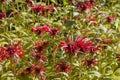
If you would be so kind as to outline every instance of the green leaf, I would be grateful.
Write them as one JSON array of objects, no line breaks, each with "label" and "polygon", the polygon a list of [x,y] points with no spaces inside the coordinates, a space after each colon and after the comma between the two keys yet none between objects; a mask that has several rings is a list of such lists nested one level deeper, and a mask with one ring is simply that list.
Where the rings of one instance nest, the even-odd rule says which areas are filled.
[{"label": "green leaf", "polygon": [[105,34],[107,32],[107,28],[103,25],[100,25],[100,29],[104,31]]},{"label": "green leaf", "polygon": [[25,0],[16,0],[16,2],[25,3]]},{"label": "green leaf", "polygon": [[52,2],[56,4],[58,3],[54,0],[51,0],[51,2]]},{"label": "green leaf", "polygon": [[115,72],[116,77],[117,76],[120,76],[120,68],[118,68]]},{"label": "green leaf", "polygon": [[65,23],[66,27],[70,28],[72,25],[76,24],[75,21],[69,20],[68,19]]},{"label": "green leaf", "polygon": [[52,80],[61,80],[61,78],[55,78]]},{"label": "green leaf", "polygon": [[117,76],[113,74],[111,77],[112,78],[115,80],[120,80],[120,76]]},{"label": "green leaf", "polygon": [[68,74],[64,72],[60,72],[60,74],[62,74],[66,77],[68,77]]},{"label": "green leaf", "polygon": [[74,17],[79,15],[79,12],[73,12],[73,15]]},{"label": "green leaf", "polygon": [[27,76],[22,76],[18,79],[21,80],[32,80]]},{"label": "green leaf", "polygon": [[63,0],[63,4],[66,5],[68,4],[67,0]]},{"label": "green leaf", "polygon": [[91,71],[92,74],[94,74],[94,76],[99,77],[101,77],[101,74],[99,72],[95,71]]}]

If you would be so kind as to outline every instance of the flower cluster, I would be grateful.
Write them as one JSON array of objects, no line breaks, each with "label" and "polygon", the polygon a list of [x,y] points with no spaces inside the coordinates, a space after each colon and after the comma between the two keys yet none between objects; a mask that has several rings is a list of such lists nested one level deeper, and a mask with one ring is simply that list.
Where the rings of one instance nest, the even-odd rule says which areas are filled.
[{"label": "flower cluster", "polygon": [[43,62],[48,58],[43,54],[45,46],[49,43],[46,41],[37,41],[39,42],[35,43],[35,45],[33,49],[35,50],[32,52],[32,55],[36,60],[37,61]]},{"label": "flower cluster", "polygon": [[4,46],[5,47],[0,47],[0,60],[2,61],[10,57],[13,57],[15,60],[15,62],[18,62],[18,58],[22,58],[24,56],[23,51],[23,50],[22,46],[20,42],[16,42],[12,45]]},{"label": "flower cluster", "polygon": [[54,36],[55,35],[59,33],[59,29],[57,28],[51,28],[46,25],[45,25],[41,27],[39,25],[37,26],[32,28],[32,32],[37,33],[35,34],[41,35],[45,32],[48,32],[49,34]]},{"label": "flower cluster", "polygon": [[88,67],[93,67],[95,65],[97,65],[95,64],[99,61],[96,59],[88,59],[83,61],[85,65],[90,66]]},{"label": "flower cluster", "polygon": [[85,0],[84,2],[80,2],[77,4],[77,8],[81,10],[82,11],[84,11],[93,7],[95,3],[95,1],[93,0]]},{"label": "flower cluster", "polygon": [[31,1],[32,0],[26,0],[25,2],[30,6],[32,6],[33,5]]},{"label": "flower cluster", "polygon": [[63,72],[68,73],[69,71],[70,69],[71,71],[71,66],[69,65],[64,61],[62,61],[62,62],[56,65],[55,70],[57,72]]},{"label": "flower cluster", "polygon": [[33,11],[37,13],[42,15],[43,17],[45,14],[45,12],[51,13],[49,12],[54,12],[55,10],[53,5],[50,5],[47,7],[43,5],[41,5],[35,4],[37,5],[32,5],[31,8]]},{"label": "flower cluster", "polygon": [[67,42],[62,41],[61,40],[60,45],[65,51],[66,52],[72,55],[74,55],[79,51],[84,53],[91,52],[89,53],[94,53],[98,50],[100,50],[100,46],[96,46],[92,41],[88,40],[88,38],[85,38],[81,39],[75,39],[75,41],[65,41]]},{"label": "flower cluster", "polygon": [[119,67],[120,61],[120,23],[120,19],[119,15],[120,11],[119,8],[120,6],[118,0],[0,0],[0,79],[3,80],[34,80],[81,80],[97,80],[101,79],[104,80],[109,79],[113,79],[119,77],[117,73]]},{"label": "flower cluster", "polygon": [[108,23],[112,23],[114,20],[115,19],[115,15],[110,15],[112,16],[107,16],[106,18]]},{"label": "flower cluster", "polygon": [[32,64],[31,66],[27,68],[20,72],[19,73],[20,76],[32,75],[33,76],[40,76],[40,80],[46,80],[45,69],[45,68],[38,65]]},{"label": "flower cluster", "polygon": [[44,12],[54,12],[55,11],[54,6],[55,5],[50,5],[46,7],[45,5],[37,5],[39,4],[33,5],[31,0],[26,0],[26,3],[30,6],[33,11],[39,13],[40,15],[40,12],[43,16],[44,14]]}]

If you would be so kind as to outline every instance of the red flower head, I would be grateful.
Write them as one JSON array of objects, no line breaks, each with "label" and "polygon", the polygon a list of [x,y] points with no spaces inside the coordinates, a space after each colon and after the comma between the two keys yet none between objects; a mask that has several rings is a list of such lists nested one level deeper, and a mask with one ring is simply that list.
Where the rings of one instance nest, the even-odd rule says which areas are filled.
[{"label": "red flower head", "polygon": [[45,24],[42,28],[42,31],[49,32],[52,30],[46,25]]},{"label": "red flower head", "polygon": [[45,25],[41,27],[40,27],[39,23],[37,26],[33,27],[32,27],[31,31],[39,35],[41,35],[45,32],[46,32],[50,33],[51,31],[51,29],[46,25]]},{"label": "red flower head", "polygon": [[31,8],[32,10],[38,13],[41,13],[46,10],[46,8],[43,4],[42,6],[38,5],[32,5]]},{"label": "red flower head", "polygon": [[80,2],[76,5],[78,6],[76,7],[82,11],[86,10],[87,9],[87,5],[83,2]]},{"label": "red flower head", "polygon": [[38,75],[40,74],[41,78],[41,80],[46,80],[46,76],[45,71],[46,71],[44,67],[41,67],[37,65],[32,64],[34,65],[32,65],[33,70],[33,74]]},{"label": "red flower head", "polygon": [[40,6],[38,5],[32,5],[31,8],[33,11],[38,12],[39,12],[39,10]]},{"label": "red flower head", "polygon": [[77,4],[77,8],[81,10],[82,11],[84,11],[93,7],[95,3],[95,1],[93,0],[85,0],[84,2],[80,2]]},{"label": "red flower head", "polygon": [[0,55],[1,61],[7,59],[9,57],[13,57],[16,63],[17,61],[18,63],[18,58],[22,58],[24,56],[23,51],[23,50],[22,46],[20,42],[16,42],[12,45],[10,45],[3,47],[0,48]]},{"label": "red flower head", "polygon": [[54,12],[55,10],[53,5],[49,5],[51,6],[48,6],[47,11],[50,12]]},{"label": "red flower head", "polygon": [[68,44],[67,47],[64,48],[66,52],[70,53],[70,55],[75,55],[78,49],[78,47],[76,45],[72,44]]},{"label": "red flower head", "polygon": [[63,48],[68,46],[66,42],[62,41],[60,41],[60,47],[64,47]]},{"label": "red flower head", "polygon": [[51,36],[52,34],[53,36],[58,34],[59,33],[59,29],[57,28],[51,28],[50,30],[52,31],[49,32]]},{"label": "red flower head", "polygon": [[90,67],[93,67],[95,65],[97,65],[95,64],[99,61],[96,59],[90,59],[82,61],[85,62],[83,63]]},{"label": "red flower head", "polygon": [[8,47],[0,47],[0,62],[1,62],[9,57],[9,54],[6,52],[7,48]]},{"label": "red flower head", "polygon": [[1,13],[0,14],[0,19],[4,19],[6,16],[7,15],[3,12]]},{"label": "red flower head", "polygon": [[43,28],[38,27],[34,27],[30,30],[33,32],[37,34],[38,35],[42,35],[43,32],[45,32],[41,29]]},{"label": "red flower head", "polygon": [[39,6],[39,12],[42,12],[46,10],[46,8],[43,4],[42,6]]},{"label": "red flower head", "polygon": [[32,4],[31,0],[26,0],[25,2],[30,6],[32,6]]},{"label": "red flower head", "polygon": [[75,42],[76,44],[79,48],[79,50],[85,53],[89,52],[93,53],[97,51],[98,50],[100,50],[100,46],[98,47],[96,47],[94,43],[92,41],[88,40],[87,39],[89,38],[85,38],[81,39],[76,39]]},{"label": "red flower head", "polygon": [[108,23],[112,23],[114,21],[115,17],[115,15],[111,15],[113,16],[107,16],[106,18]]},{"label": "red flower head", "polygon": [[79,50],[84,52],[84,50],[85,44],[84,39],[76,39],[75,41],[76,45],[81,49]]},{"label": "red flower head", "polygon": [[35,71],[32,71],[36,74],[38,74],[42,72],[45,72],[45,68],[43,67],[37,66],[39,65],[32,64],[32,69]]},{"label": "red flower head", "polygon": [[60,43],[60,47],[62,47],[65,51],[65,52],[70,54],[71,55],[75,55],[78,50],[78,48],[76,44],[72,41],[66,41],[68,42],[61,41]]},{"label": "red flower head", "polygon": [[71,66],[69,65],[67,65],[67,63],[63,61],[63,62],[60,63],[56,65],[55,70],[57,72],[63,72],[68,73],[71,68]]},{"label": "red flower head", "polygon": [[44,49],[44,47],[49,43],[47,41],[43,41],[42,43],[42,41],[38,41],[37,44],[36,42],[34,48],[36,49],[38,53],[43,53]]},{"label": "red flower head", "polygon": [[38,54],[34,52],[32,52],[32,56],[36,59],[36,61],[42,62],[46,61],[47,57],[46,56],[42,54]]},{"label": "red flower head", "polygon": [[37,65],[33,64],[31,66],[25,69],[21,72],[19,72],[19,75],[22,76],[30,75],[34,76],[39,75],[41,76],[41,80],[46,80],[45,69],[44,67],[41,67]]},{"label": "red flower head", "polygon": [[93,48],[94,48],[94,44],[91,42],[87,42],[85,43],[84,52],[92,52]]},{"label": "red flower head", "polygon": [[18,55],[21,59],[24,55],[23,52],[23,50],[22,46],[20,42],[15,42],[13,45],[7,46],[7,50],[6,50],[9,54],[9,56],[15,56],[17,59]]}]

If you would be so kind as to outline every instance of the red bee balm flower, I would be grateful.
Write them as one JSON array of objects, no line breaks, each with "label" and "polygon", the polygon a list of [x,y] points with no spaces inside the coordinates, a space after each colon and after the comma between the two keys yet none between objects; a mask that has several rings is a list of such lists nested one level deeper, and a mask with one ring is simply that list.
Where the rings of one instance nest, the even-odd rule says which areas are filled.
[{"label": "red bee balm flower", "polygon": [[53,5],[49,5],[51,6],[48,6],[47,11],[50,12],[54,12],[55,10]]},{"label": "red bee balm flower", "polygon": [[50,32],[52,30],[46,25],[45,24],[42,28],[42,30],[46,32]]},{"label": "red bee balm flower", "polygon": [[4,19],[6,16],[7,15],[3,12],[1,13],[0,14],[0,19]]},{"label": "red bee balm flower", "polygon": [[32,27],[31,31],[39,35],[41,35],[45,32],[46,32],[50,33],[51,31],[51,29],[46,25],[45,25],[41,27],[39,25],[35,27]]},{"label": "red bee balm flower", "polygon": [[74,55],[78,52],[80,51],[84,53],[91,52],[89,53],[94,53],[98,50],[100,50],[100,46],[95,46],[95,44],[91,41],[86,39],[89,39],[87,38],[84,38],[80,39],[75,39],[75,41],[72,41],[68,40],[67,42],[61,41],[59,47],[62,47],[65,51],[66,52],[70,54]]},{"label": "red bee balm flower", "polygon": [[25,2],[30,6],[32,6],[32,4],[31,0],[26,0]]},{"label": "red bee balm flower", "polygon": [[42,62],[46,61],[47,57],[46,56],[42,54],[38,54],[34,52],[32,52],[32,55],[37,61]]},{"label": "red bee balm flower", "polygon": [[42,53],[44,51],[44,47],[49,43],[47,41],[43,41],[42,43],[42,41],[38,41],[37,44],[36,42],[34,48],[36,49],[38,53]]},{"label": "red bee balm flower", "polygon": [[108,23],[112,23],[115,18],[115,15],[111,15],[113,16],[107,16],[106,18]]},{"label": "red bee balm flower", "polygon": [[97,51],[98,50],[100,50],[100,46],[98,47],[97,45],[97,48],[93,42],[88,40],[87,42],[87,38],[82,38],[84,39],[76,39],[75,42],[78,47],[79,47],[79,51],[81,51],[85,53],[89,52],[93,53]]},{"label": "red bee balm flower", "polygon": [[73,42],[74,43],[69,43],[62,41],[60,43],[60,47],[64,47],[63,48],[65,51],[66,52],[70,54],[71,55],[75,55],[78,50],[78,49],[77,45]]},{"label": "red bee balm flower", "polygon": [[54,36],[55,34],[56,36],[59,32],[59,29],[57,28],[52,28],[50,29],[51,31],[49,33]]},{"label": "red bee balm flower", "polygon": [[6,50],[9,54],[9,56],[16,56],[17,59],[18,55],[21,59],[24,55],[23,52],[23,50],[22,46],[20,42],[15,42],[13,45],[7,46],[7,50]]},{"label": "red bee balm flower", "polygon": [[71,68],[71,66],[69,65],[67,65],[67,63],[63,61],[63,62],[60,63],[56,65],[55,70],[57,72],[63,72],[68,73]]},{"label": "red bee balm flower", "polygon": [[38,13],[41,13],[46,10],[46,7],[42,5],[43,6],[37,5],[32,5],[31,8],[32,10]]},{"label": "red bee balm flower", "polygon": [[9,57],[13,57],[14,58],[16,62],[18,62],[18,58],[22,58],[24,56],[23,51],[23,50],[22,46],[20,42],[16,42],[12,45],[9,45],[4,47],[0,47],[0,55],[1,61],[2,61],[8,58]]},{"label": "red bee balm flower", "polygon": [[97,65],[95,64],[99,61],[96,59],[90,59],[82,61],[85,62],[83,63],[90,67],[93,67],[95,65]]},{"label": "red bee balm flower", "polygon": [[85,0],[84,2],[80,2],[77,4],[77,8],[81,10],[82,11],[84,11],[93,7],[95,3],[94,0]]},{"label": "red bee balm flower", "polygon": [[35,76],[40,75],[41,76],[41,80],[46,80],[45,69],[46,68],[33,64],[31,66],[25,69],[21,72],[19,72],[19,75],[22,76],[30,75]]},{"label": "red bee balm flower", "polygon": [[0,47],[0,62],[1,62],[9,57],[9,54],[6,52],[5,52],[7,49],[7,47]]}]

